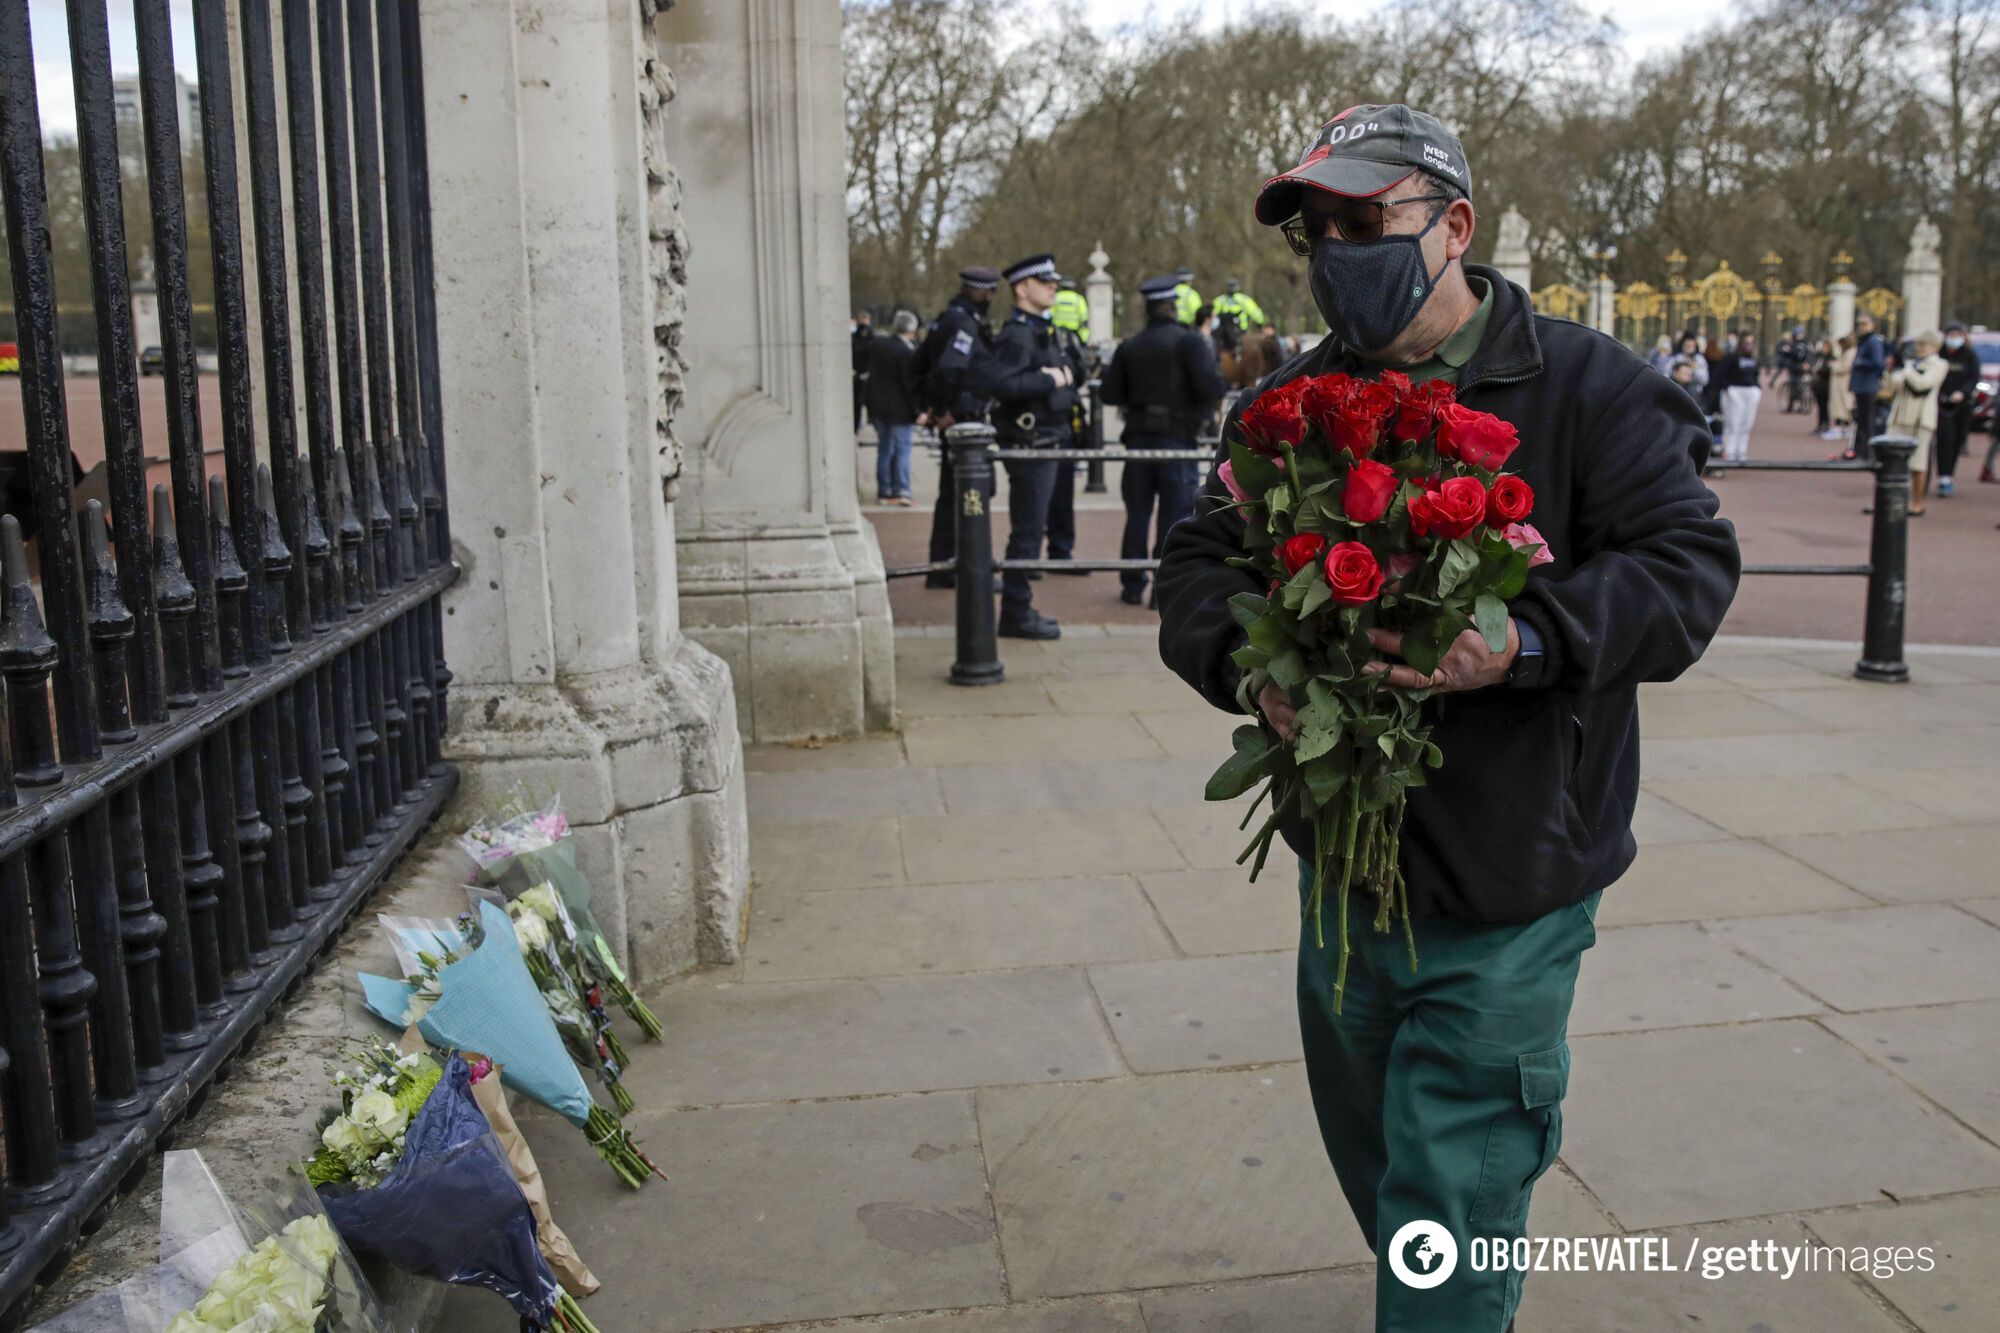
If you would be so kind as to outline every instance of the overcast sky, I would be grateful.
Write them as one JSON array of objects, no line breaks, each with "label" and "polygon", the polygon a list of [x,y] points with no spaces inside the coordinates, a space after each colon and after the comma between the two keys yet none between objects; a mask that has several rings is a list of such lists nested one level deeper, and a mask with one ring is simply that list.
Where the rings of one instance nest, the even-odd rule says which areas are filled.
[{"label": "overcast sky", "polygon": [[[1193,13],[1205,27],[1213,29],[1258,9],[1288,7],[1333,15],[1342,19],[1359,18],[1387,6],[1385,0],[1239,0],[1091,0],[1086,9],[1092,22],[1104,31],[1126,24],[1145,24]],[[1620,28],[1627,51],[1635,60],[1662,46],[1670,47],[1709,25],[1734,6],[1731,0],[1584,0],[1586,8],[1607,14]]]}]

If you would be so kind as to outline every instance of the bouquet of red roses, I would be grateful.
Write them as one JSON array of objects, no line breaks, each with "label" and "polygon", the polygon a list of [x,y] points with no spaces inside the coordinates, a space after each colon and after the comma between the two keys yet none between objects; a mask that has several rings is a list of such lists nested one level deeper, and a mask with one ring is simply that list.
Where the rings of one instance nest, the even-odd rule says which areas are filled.
[{"label": "bouquet of red roses", "polygon": [[1252,715],[1267,683],[1283,689],[1298,708],[1294,737],[1283,741],[1264,723],[1243,726],[1233,735],[1234,753],[1208,781],[1207,798],[1226,801],[1264,784],[1243,825],[1270,799],[1272,809],[1238,863],[1253,857],[1254,880],[1283,821],[1304,816],[1314,828],[1313,889],[1308,906],[1321,947],[1320,911],[1329,883],[1339,899],[1341,954],[1335,988],[1338,1006],[1348,965],[1347,902],[1355,887],[1377,896],[1376,930],[1401,920],[1414,971],[1417,956],[1397,848],[1408,791],[1444,760],[1423,707],[1427,691],[1389,689],[1363,668],[1374,656],[1369,629],[1400,631],[1403,658],[1428,675],[1462,632],[1475,627],[1497,653],[1508,639],[1508,600],[1522,591],[1530,566],[1551,560],[1529,519],[1535,497],[1524,479],[1501,471],[1519,443],[1513,424],[1457,404],[1452,385],[1439,379],[1417,384],[1395,371],[1371,382],[1336,373],[1297,380],[1262,394],[1241,415],[1218,474],[1244,520],[1245,555],[1230,560],[1269,581],[1267,594],[1239,593],[1229,604],[1249,639],[1233,656],[1242,673],[1237,701]]}]

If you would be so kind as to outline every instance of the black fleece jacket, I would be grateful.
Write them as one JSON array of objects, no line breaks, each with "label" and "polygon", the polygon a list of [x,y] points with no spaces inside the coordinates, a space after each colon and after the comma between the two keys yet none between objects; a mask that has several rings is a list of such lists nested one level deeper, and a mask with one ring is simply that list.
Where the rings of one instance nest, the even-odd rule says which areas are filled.
[{"label": "black fleece jacket", "polygon": [[[1536,568],[1510,610],[1539,634],[1545,655],[1520,661],[1510,685],[1433,697],[1434,738],[1445,758],[1410,795],[1402,837],[1402,861],[1415,914],[1482,923],[1521,923],[1587,896],[1618,878],[1637,853],[1631,827],[1640,781],[1637,685],[1673,679],[1699,659],[1733,598],[1741,569],[1736,537],[1693,463],[1708,451],[1709,426],[1686,392],[1616,341],[1579,324],[1534,313],[1523,291],[1489,268],[1470,268],[1493,286],[1495,305],[1479,347],[1457,377],[1458,401],[1515,423],[1522,443],[1507,465],[1532,485],[1536,499],[1531,520],[1548,541],[1554,562]],[[1157,586],[1163,660],[1216,707],[1235,713],[1238,673],[1229,655],[1244,639],[1226,603],[1237,592],[1263,590],[1255,575],[1223,563],[1242,549],[1243,526],[1212,474],[1192,516],[1168,535]],[[1263,391],[1304,375],[1374,372],[1330,338],[1280,368],[1240,400],[1237,413]],[[1310,827],[1300,820],[1283,831],[1292,849],[1310,855]]]}]

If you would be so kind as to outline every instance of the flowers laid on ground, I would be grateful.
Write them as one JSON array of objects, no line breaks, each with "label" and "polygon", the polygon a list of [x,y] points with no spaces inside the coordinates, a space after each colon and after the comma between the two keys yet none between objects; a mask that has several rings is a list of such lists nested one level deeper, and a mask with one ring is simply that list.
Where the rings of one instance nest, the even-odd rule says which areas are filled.
[{"label": "flowers laid on ground", "polygon": [[1301,379],[1265,392],[1242,413],[1219,477],[1245,522],[1245,555],[1230,562],[1256,572],[1269,590],[1231,597],[1231,610],[1249,639],[1233,656],[1242,671],[1238,702],[1250,714],[1267,683],[1284,689],[1298,709],[1295,734],[1286,742],[1260,721],[1236,729],[1233,754],[1208,781],[1207,798],[1226,801],[1264,784],[1243,825],[1269,800],[1272,808],[1239,861],[1253,858],[1253,880],[1284,820],[1304,816],[1314,828],[1313,887],[1307,908],[1323,947],[1322,906],[1329,885],[1338,899],[1340,956],[1336,984],[1338,1008],[1349,959],[1347,897],[1357,887],[1376,896],[1375,929],[1402,924],[1413,970],[1417,960],[1397,847],[1409,789],[1423,784],[1423,768],[1444,762],[1423,705],[1428,692],[1387,689],[1362,668],[1377,655],[1367,635],[1373,627],[1402,633],[1402,658],[1420,673],[1431,673],[1460,634],[1475,627],[1497,653],[1508,640],[1508,601],[1521,591],[1531,566],[1549,562],[1546,544],[1527,521],[1535,500],[1527,481],[1501,471],[1519,443],[1513,424],[1457,403],[1451,384],[1435,379],[1419,385],[1390,370],[1373,383],[1338,373]]},{"label": "flowers laid on ground", "polygon": [[588,980],[575,946],[575,931],[566,911],[550,886],[544,882],[506,904],[516,941],[562,1038],[576,1062],[592,1071],[602,1081],[621,1114],[631,1112],[635,1101],[620,1079],[626,1054],[613,1029],[597,985]]},{"label": "flowers laid on ground", "polygon": [[348,1151],[325,1144],[306,1165],[306,1175],[315,1182],[333,1227],[359,1253],[375,1255],[406,1272],[443,1282],[484,1287],[507,1299],[526,1329],[594,1333],[594,1327],[570,1293],[563,1289],[542,1250],[537,1218],[509,1157],[472,1089],[476,1072],[460,1054],[448,1054],[441,1064],[425,1053],[406,1054],[386,1045],[371,1044],[336,1079],[343,1105],[330,1116],[321,1135],[389,1145],[355,1171]]},{"label": "flowers laid on ground", "polygon": [[208,1290],[192,1308],[175,1315],[165,1330],[171,1333],[315,1333],[326,1310],[330,1273],[341,1246],[326,1215],[312,1214],[295,1219],[230,1264],[210,1282]]},{"label": "flowers laid on ground", "polygon": [[[545,996],[528,969],[509,914],[490,902],[481,902],[476,913],[478,941],[463,935],[446,953],[423,947],[417,952],[421,970],[406,982],[360,973],[366,1003],[376,1014],[399,1028],[413,1021],[425,1038],[440,1049],[478,1051],[497,1063],[507,1086],[553,1109],[584,1131],[601,1157],[634,1189],[657,1172],[613,1113],[594,1102],[567,1050]],[[425,926],[423,937],[437,943],[444,932]]]},{"label": "flowers laid on ground", "polygon": [[577,865],[575,844],[557,796],[540,807],[532,807],[524,791],[516,789],[494,820],[481,820],[459,838],[459,845],[474,862],[476,884],[499,889],[510,900],[541,884],[549,884],[563,904],[572,923],[579,955],[588,975],[642,1028],[648,1040],[659,1040],[663,1031],[657,1018],[631,988],[591,909],[591,886]]}]

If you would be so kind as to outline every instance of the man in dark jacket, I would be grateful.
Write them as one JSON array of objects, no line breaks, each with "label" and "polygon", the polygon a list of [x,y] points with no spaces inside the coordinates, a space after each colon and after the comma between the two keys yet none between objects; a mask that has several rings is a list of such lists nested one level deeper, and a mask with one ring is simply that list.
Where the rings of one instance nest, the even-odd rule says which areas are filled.
[{"label": "man in dark jacket", "polygon": [[875,336],[869,343],[867,361],[866,406],[877,435],[877,503],[910,505],[910,458],[913,429],[917,414],[910,371],[914,359],[917,319],[910,311],[897,311],[891,334]]},{"label": "man in dark jacket", "polygon": [[[1373,930],[1374,903],[1354,894],[1346,930],[1354,945],[1341,1012],[1333,1004],[1338,947],[1318,948],[1310,921],[1303,929],[1297,982],[1303,1044],[1319,1127],[1347,1201],[1378,1257],[1377,1329],[1499,1333],[1513,1318],[1521,1277],[1459,1264],[1440,1281],[1402,1282],[1398,1256],[1421,1230],[1450,1233],[1461,1256],[1475,1235],[1506,1241],[1523,1235],[1532,1186],[1557,1156],[1569,1064],[1566,1029],[1581,954],[1593,941],[1597,897],[1632,863],[1639,774],[1638,685],[1675,678],[1698,658],[1727,611],[1741,568],[1735,537],[1689,457],[1707,425],[1684,391],[1608,336],[1533,311],[1524,293],[1493,270],[1464,264],[1476,227],[1463,148],[1435,119],[1401,106],[1352,107],[1322,129],[1297,168],[1265,184],[1256,212],[1310,258],[1311,290],[1332,334],[1244,397],[1304,375],[1341,371],[1368,377],[1395,366],[1416,381],[1450,378],[1462,403],[1516,424],[1522,444],[1509,463],[1535,491],[1533,518],[1553,556],[1510,604],[1505,650],[1495,654],[1476,630],[1459,637],[1429,676],[1398,660],[1399,636],[1372,629],[1380,660],[1364,668],[1394,690],[1423,690],[1443,761],[1409,797],[1399,846],[1419,962],[1412,974],[1401,936]],[[1240,713],[1234,651],[1243,641],[1227,599],[1263,589],[1254,573],[1225,563],[1242,550],[1243,524],[1212,477],[1192,519],[1170,533],[1158,583],[1163,658],[1217,708]],[[1299,701],[1272,687],[1255,700],[1267,725],[1289,739]],[[1311,853],[1311,830],[1302,824],[1284,829],[1293,850]]]},{"label": "man in dark jacket", "polygon": [[1982,372],[1978,356],[1969,344],[1963,324],[1954,322],[1946,326],[1942,354],[1950,366],[1940,388],[1938,420],[1935,436],[1937,485],[1940,496],[1949,497],[1955,494],[1955,468],[1968,439],[1973,409],[1973,398]]},{"label": "man in dark jacket", "polygon": [[[996,337],[992,354],[974,367],[973,388],[994,400],[993,417],[1000,448],[1059,448],[1069,440],[1079,375],[1047,314],[1060,287],[1053,256],[1045,253],[1020,260],[1002,272],[1012,291],[1015,309]],[[1008,461],[1010,530],[1004,556],[1011,561],[1039,559],[1055,482],[1058,461]],[[1027,573],[1011,570],[1003,575],[998,635],[1049,641],[1060,637],[1059,622],[1034,610]]]},{"label": "man in dark jacket", "polygon": [[1887,366],[1888,350],[1886,343],[1877,331],[1874,316],[1864,311],[1857,315],[1854,328],[1856,344],[1849,385],[1855,400],[1855,441],[1844,454],[1844,458],[1868,460],[1872,457],[1870,442],[1873,436],[1879,433],[1886,414],[1886,405],[1877,398]]},{"label": "man in dark jacket", "polygon": [[[1103,402],[1123,409],[1123,444],[1132,449],[1194,450],[1199,427],[1228,389],[1209,341],[1176,320],[1175,277],[1168,275],[1143,282],[1139,288],[1147,310],[1147,326],[1117,348],[1102,380]],[[1186,461],[1139,461],[1122,464],[1121,493],[1127,515],[1120,555],[1124,559],[1145,559],[1149,551],[1148,532],[1158,503],[1157,542],[1150,546],[1155,559],[1162,553],[1168,531],[1191,514],[1198,473],[1193,456]],[[1121,600],[1134,606],[1143,602],[1148,577],[1140,571],[1121,572]]]},{"label": "man in dark jacket", "polygon": [[[984,420],[987,400],[973,389],[973,368],[992,352],[993,332],[987,321],[990,304],[999,282],[998,269],[974,265],[959,272],[961,287],[937,318],[912,359],[911,372],[920,410],[919,423],[934,427],[941,441],[951,424]],[[950,449],[942,448],[940,479],[929,546],[930,563],[952,561],[955,547],[956,491]],[[928,574],[924,586],[934,589],[955,587],[955,576],[948,571]]]}]

